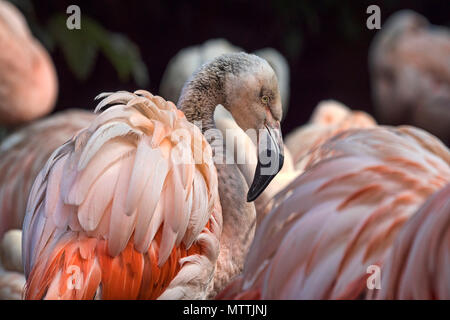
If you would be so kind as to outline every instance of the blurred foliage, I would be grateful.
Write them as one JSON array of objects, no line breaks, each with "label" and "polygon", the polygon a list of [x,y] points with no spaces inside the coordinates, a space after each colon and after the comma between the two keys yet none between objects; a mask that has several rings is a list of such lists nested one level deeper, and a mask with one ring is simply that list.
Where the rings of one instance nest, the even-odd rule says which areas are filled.
[{"label": "blurred foliage", "polygon": [[80,79],[85,80],[90,74],[94,66],[99,51],[110,61],[116,70],[121,81],[126,81],[131,74],[137,84],[144,87],[148,82],[148,75],[146,67],[141,58],[138,47],[124,35],[107,31],[101,25],[91,18],[82,14],[81,30],[69,30],[66,26],[67,15],[57,14],[50,19],[47,29],[55,43],[59,45],[63,52],[67,62],[73,73]]},{"label": "blurred foliage", "polygon": [[69,16],[64,13],[56,13],[43,25],[39,24],[34,10],[33,3],[29,0],[9,0],[14,4],[23,12],[32,31],[51,52],[57,48],[61,50],[70,69],[79,80],[86,80],[91,74],[94,68],[97,57],[99,53],[103,54],[112,65],[117,72],[119,80],[123,82],[128,81],[132,76],[137,85],[142,87],[146,86],[149,81],[148,71],[146,66],[141,57],[138,46],[130,40],[125,35],[108,31],[96,21],[82,12],[81,15],[81,29],[77,30],[69,30],[66,25],[66,21]]}]

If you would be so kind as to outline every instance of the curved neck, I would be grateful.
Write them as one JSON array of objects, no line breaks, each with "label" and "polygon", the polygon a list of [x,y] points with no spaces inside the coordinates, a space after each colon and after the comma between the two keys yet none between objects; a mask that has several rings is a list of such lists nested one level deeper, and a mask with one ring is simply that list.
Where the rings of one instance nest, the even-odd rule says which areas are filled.
[{"label": "curved neck", "polygon": [[[213,286],[208,294],[212,297],[224,288],[234,276],[242,272],[245,257],[254,235],[256,216],[254,204],[246,201],[248,186],[245,179],[236,164],[216,164],[219,182],[218,189],[222,207],[223,229],[220,241],[221,246],[216,269]],[[223,93],[223,75],[210,75],[201,71],[185,86],[177,106],[182,110],[189,121],[197,125],[201,124],[201,129],[204,134],[206,130],[215,128],[214,117],[214,110],[218,104],[225,104],[225,98]],[[226,146],[222,147],[226,150]]]},{"label": "curved neck", "polygon": [[184,87],[178,102],[178,107],[185,115],[188,120],[198,126],[201,124],[200,128],[203,133],[207,130],[215,127],[214,122],[214,110],[218,104],[224,104],[225,98],[223,92],[225,74],[216,74],[209,72],[206,68],[198,71],[188,83]]}]

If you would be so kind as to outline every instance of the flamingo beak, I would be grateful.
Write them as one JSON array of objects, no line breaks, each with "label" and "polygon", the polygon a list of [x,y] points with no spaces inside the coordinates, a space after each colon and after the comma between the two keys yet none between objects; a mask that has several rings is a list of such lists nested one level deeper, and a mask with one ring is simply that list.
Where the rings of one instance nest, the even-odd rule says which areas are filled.
[{"label": "flamingo beak", "polygon": [[252,184],[249,189],[247,196],[247,202],[252,202],[261,194],[281,169],[284,161],[284,148],[280,126],[280,122],[276,121],[274,125],[266,124],[264,130],[262,130],[258,136],[258,160]]}]

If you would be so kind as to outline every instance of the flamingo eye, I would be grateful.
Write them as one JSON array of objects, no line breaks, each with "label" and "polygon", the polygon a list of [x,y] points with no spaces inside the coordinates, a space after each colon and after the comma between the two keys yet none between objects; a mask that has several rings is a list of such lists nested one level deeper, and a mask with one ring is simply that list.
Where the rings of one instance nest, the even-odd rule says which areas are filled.
[{"label": "flamingo eye", "polygon": [[268,104],[269,100],[270,100],[268,96],[266,95],[265,95],[261,97],[261,100],[263,104]]}]

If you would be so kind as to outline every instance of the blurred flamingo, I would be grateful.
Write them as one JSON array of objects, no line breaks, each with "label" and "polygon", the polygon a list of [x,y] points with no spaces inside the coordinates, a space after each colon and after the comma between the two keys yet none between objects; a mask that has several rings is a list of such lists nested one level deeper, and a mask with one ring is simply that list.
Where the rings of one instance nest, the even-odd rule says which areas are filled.
[{"label": "blurred flamingo", "polygon": [[27,199],[33,183],[39,172],[44,166],[47,160],[54,150],[71,138],[80,130],[88,126],[95,116],[92,112],[77,110],[68,110],[53,115],[23,127],[10,134],[0,145],[0,239],[5,231],[15,228],[21,228],[25,214],[26,209]]},{"label": "blurred flamingo", "polygon": [[450,29],[445,27],[431,26],[427,19],[419,14],[409,10],[403,10],[391,16],[376,35],[369,51],[369,64],[371,76],[372,94],[378,116],[383,124],[410,124],[421,127],[441,138],[446,143],[450,145]]},{"label": "blurred flamingo", "polygon": [[[255,210],[252,202],[262,191],[283,164],[282,145],[279,123],[281,116],[281,103],[275,74],[266,61],[253,55],[240,53],[220,56],[201,68],[186,85],[179,103],[180,111],[170,102],[144,91],[103,94],[96,110],[113,105],[98,116],[88,127],[54,152],[36,179],[30,194],[23,230],[23,260],[27,284],[25,297],[29,299],[93,299],[159,299],[205,298],[221,290],[242,268],[245,254],[252,239],[254,230]],[[263,175],[259,164],[252,185],[248,187],[236,164],[214,164],[211,146],[193,122],[201,121],[203,134],[214,128],[213,112],[218,103],[226,106],[242,129],[262,129],[277,160],[272,175]]]},{"label": "blurred flamingo", "polygon": [[0,0],[0,125],[12,126],[24,123],[45,115],[51,112],[55,103],[58,88],[56,72],[49,55],[39,42],[33,37],[22,14],[9,2]]},{"label": "blurred flamingo", "polygon": [[[437,191],[450,181],[450,152],[438,139],[419,129],[408,127],[390,128],[376,127],[371,129],[357,129],[344,132],[332,138],[311,153],[306,171],[275,197],[272,211],[265,217],[256,233],[245,263],[243,274],[235,279],[217,298],[262,299],[347,299],[365,297],[367,293],[367,268],[371,266],[383,266],[389,255],[401,229],[433,192]],[[448,254],[445,250],[445,245],[431,249],[423,243],[415,254],[421,258],[428,254],[436,259],[445,259]],[[424,233],[431,236],[435,231],[442,235],[445,226],[428,226]],[[427,275],[414,273],[415,278],[410,281],[420,281]],[[408,239],[413,233],[409,233],[402,238]]]}]

